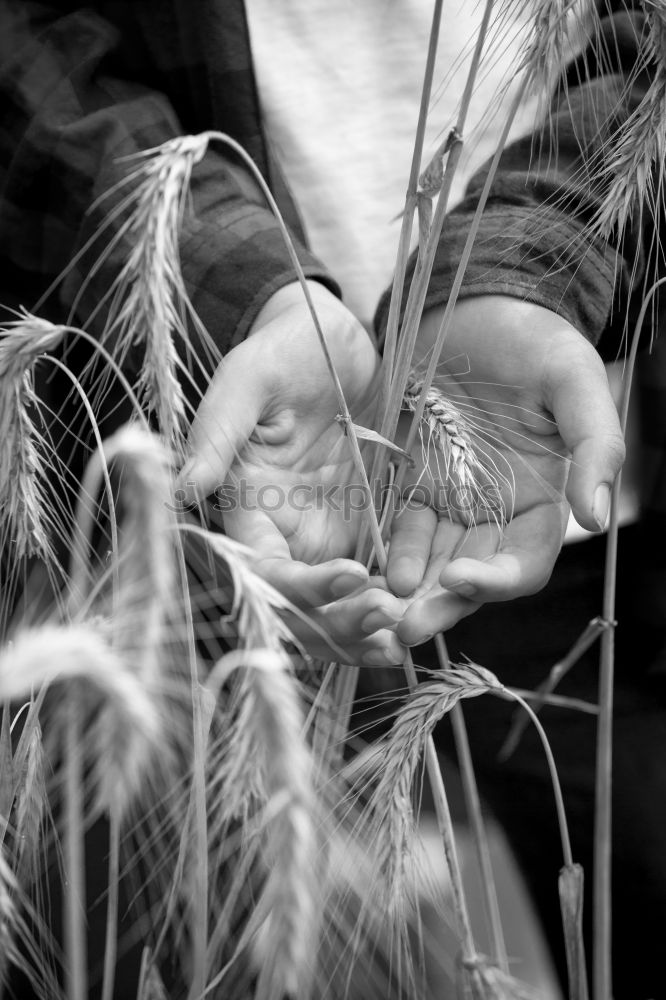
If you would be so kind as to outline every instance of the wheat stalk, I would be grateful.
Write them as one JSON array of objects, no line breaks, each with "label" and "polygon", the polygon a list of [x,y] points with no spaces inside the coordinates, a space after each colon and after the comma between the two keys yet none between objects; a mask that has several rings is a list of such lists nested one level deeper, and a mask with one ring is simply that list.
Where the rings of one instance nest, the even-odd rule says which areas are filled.
[{"label": "wheat stalk", "polygon": [[[594,838],[595,842],[593,891],[594,903],[593,997],[597,1000],[603,1000],[612,994],[611,874],[612,860],[612,779],[615,629],[615,611],[620,495],[623,475],[619,470],[612,488],[605,566],[602,619],[608,626],[602,630],[601,641],[599,691],[599,719],[597,737]],[[666,282],[666,278],[661,278],[652,284],[643,300],[632,337],[619,412],[622,431],[626,433],[633,377],[640,338],[647,313],[657,292]]]},{"label": "wheat stalk", "polygon": [[[399,349],[395,349],[393,342],[397,337],[405,262],[406,245],[402,244],[393,283],[389,313],[393,325],[387,332],[389,351],[384,366],[391,369],[384,372],[382,387],[382,402],[384,406],[380,431],[382,437],[392,440],[395,434],[411,365],[435,256],[444,223],[450,193],[462,151],[464,129],[485,43],[494,0],[486,0],[482,20],[475,44],[471,63],[460,105],[456,124],[443,148],[436,156],[437,164],[446,151],[446,166],[441,175],[441,184],[433,217],[429,222],[427,234],[422,233],[418,255],[401,326]],[[422,205],[427,201],[429,214],[433,191],[418,193],[418,163],[416,158],[421,142],[419,134],[412,166],[405,217],[411,217],[419,197]],[[431,87],[434,63],[431,57],[439,29],[440,9],[435,7],[424,83],[421,114],[425,114],[425,101]],[[386,453],[382,447],[376,452],[372,470],[372,481],[377,482],[384,471]],[[365,557],[366,536],[362,531],[358,549]],[[406,462],[402,462],[396,480],[399,489]],[[429,371],[426,381],[426,389],[431,385],[432,375]],[[406,452],[415,441],[411,433]],[[414,416],[414,433],[420,417]],[[381,548],[375,539],[375,548],[378,554]],[[385,533],[390,525],[390,515],[385,526]]]}]

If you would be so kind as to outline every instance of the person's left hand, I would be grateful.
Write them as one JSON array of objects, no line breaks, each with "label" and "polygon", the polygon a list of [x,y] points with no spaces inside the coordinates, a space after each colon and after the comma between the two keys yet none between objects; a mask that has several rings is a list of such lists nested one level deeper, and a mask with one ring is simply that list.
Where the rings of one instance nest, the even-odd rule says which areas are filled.
[{"label": "person's left hand", "polygon": [[[428,469],[421,463],[411,474],[411,483],[428,490],[424,503],[407,510],[395,520],[391,536],[387,581],[394,594],[410,600],[410,606],[398,628],[399,639],[412,646],[447,628],[488,601],[504,601],[539,590],[547,582],[561,547],[570,505],[578,523],[595,532],[604,528],[609,508],[610,488],[624,458],[624,443],[602,360],[590,343],[563,318],[545,308],[505,296],[469,298],[456,305],[452,327],[446,341],[436,380],[470,424],[474,448],[500,483],[507,523],[499,530],[496,504],[477,510],[473,516],[469,506],[455,501],[464,494],[436,474],[437,458],[431,441],[426,450]],[[422,358],[427,358],[440,317],[432,312],[421,326],[418,349]],[[478,492],[482,498],[490,483],[481,475]],[[446,495],[451,511],[445,517],[440,495]],[[422,452],[418,445],[412,455],[418,460]]]}]

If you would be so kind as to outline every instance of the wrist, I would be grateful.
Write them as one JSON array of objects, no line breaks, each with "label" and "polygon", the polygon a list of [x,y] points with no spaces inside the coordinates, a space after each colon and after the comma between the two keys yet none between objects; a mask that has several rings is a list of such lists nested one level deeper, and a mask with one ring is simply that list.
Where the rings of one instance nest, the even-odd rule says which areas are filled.
[{"label": "wrist", "polygon": [[[442,350],[442,356],[449,360],[468,343],[476,341],[479,337],[486,338],[489,344],[495,341],[500,345],[507,333],[513,343],[524,343],[534,338],[543,342],[549,337],[573,334],[577,337],[585,338],[567,319],[551,309],[536,303],[508,295],[494,294],[469,297],[460,300],[456,303]],[[414,364],[427,364],[437,341],[439,330],[445,313],[446,303],[425,311],[420,325],[414,357]]]},{"label": "wrist", "polygon": [[[258,314],[248,332],[248,338],[288,310],[300,306],[308,311],[308,307],[303,288],[299,280],[284,285],[271,295]],[[310,296],[316,308],[319,304],[324,306],[332,302],[341,305],[340,300],[321,282],[314,280],[307,280],[306,282]]]}]

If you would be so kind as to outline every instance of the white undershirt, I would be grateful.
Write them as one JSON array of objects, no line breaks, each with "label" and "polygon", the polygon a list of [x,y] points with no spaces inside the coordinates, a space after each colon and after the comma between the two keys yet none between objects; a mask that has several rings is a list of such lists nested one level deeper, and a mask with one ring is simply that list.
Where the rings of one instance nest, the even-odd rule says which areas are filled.
[{"label": "white undershirt", "polygon": [[[432,13],[432,0],[246,0],[256,75],[269,137],[303,218],[310,245],[341,284],[347,306],[369,326],[379,295],[390,281],[396,257],[399,230],[414,143]],[[494,152],[506,109],[520,81],[512,73],[518,63],[522,24],[496,24],[491,34],[491,53],[483,67],[469,113],[465,145],[450,204],[459,201],[470,174]],[[422,167],[426,164],[455,121],[484,5],[473,0],[445,0]],[[526,134],[533,127],[535,108],[532,101],[519,113],[512,135]]]}]

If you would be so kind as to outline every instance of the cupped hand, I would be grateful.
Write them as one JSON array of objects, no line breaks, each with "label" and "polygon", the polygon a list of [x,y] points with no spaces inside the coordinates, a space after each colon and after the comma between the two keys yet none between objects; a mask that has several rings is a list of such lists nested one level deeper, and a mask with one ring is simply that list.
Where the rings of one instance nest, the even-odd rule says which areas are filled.
[{"label": "cupped hand", "polygon": [[[271,297],[248,338],[224,357],[195,416],[189,439],[190,460],[181,473],[180,483],[190,497],[209,498],[208,511],[227,533],[255,551],[255,568],[311,618],[311,625],[296,617],[289,621],[296,637],[312,655],[331,657],[335,646],[343,646],[349,660],[390,664],[400,660],[403,650],[388,626],[395,626],[406,605],[381,585],[370,586],[367,570],[352,558],[366,500],[342,424],[337,419],[341,407],[301,287],[289,284]],[[373,420],[378,354],[368,334],[342,303],[321,284],[309,282],[310,291],[352,418],[362,424]]]},{"label": "cupped hand", "polygon": [[[432,438],[414,449],[417,465],[406,487],[419,485],[412,506],[393,521],[387,578],[392,593],[411,601],[398,630],[398,637],[409,646],[449,627],[487,601],[501,601],[537,591],[548,581],[563,540],[570,505],[579,525],[595,532],[603,529],[608,515],[610,488],[624,458],[624,441],[602,361],[593,346],[566,320],[546,308],[509,297],[492,295],[463,300],[457,303],[435,382],[464,418],[471,436],[471,446],[487,469],[479,473],[476,503],[469,506],[465,490],[447,488],[442,459],[435,454]],[[421,369],[428,362],[440,316],[427,313],[418,338]],[[499,525],[496,486],[501,491],[504,523]]]}]

